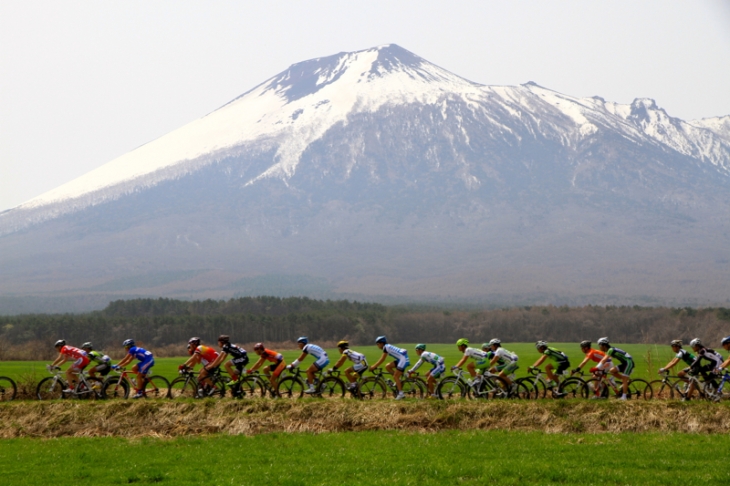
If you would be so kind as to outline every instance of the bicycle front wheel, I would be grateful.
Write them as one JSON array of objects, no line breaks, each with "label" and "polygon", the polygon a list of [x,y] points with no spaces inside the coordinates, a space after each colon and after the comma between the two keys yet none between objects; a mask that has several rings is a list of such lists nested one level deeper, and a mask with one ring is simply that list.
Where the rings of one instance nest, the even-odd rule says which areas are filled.
[{"label": "bicycle front wheel", "polygon": [[101,379],[97,378],[86,377],[86,382],[79,381],[75,389],[76,397],[80,399],[92,399],[102,398],[102,392],[103,382]]},{"label": "bicycle front wheel", "polygon": [[186,398],[196,398],[197,396],[198,385],[196,380],[192,377],[183,376],[179,376],[170,383],[169,390],[169,395],[171,399]]},{"label": "bicycle front wheel", "polygon": [[646,380],[640,379],[634,379],[629,382],[627,398],[634,400],[647,400],[651,399],[653,394],[651,385]]},{"label": "bicycle front wheel", "polygon": [[387,389],[385,384],[381,379],[371,376],[360,381],[358,385],[358,396],[364,400],[377,400],[384,399],[387,394]]},{"label": "bicycle front wheel", "polygon": [[418,381],[409,378],[401,381],[402,386],[402,390],[406,398],[411,398],[422,399],[424,395],[424,390]]},{"label": "bicycle front wheel", "polygon": [[63,380],[54,378],[52,375],[46,378],[43,378],[36,388],[35,391],[35,396],[40,400],[55,400],[61,398],[66,398],[67,394],[62,391],[67,387]]},{"label": "bicycle front wheel", "polygon": [[[477,389],[474,394],[476,398],[485,399],[496,399],[509,397],[511,393],[511,388],[503,378],[494,375],[488,377],[484,376],[481,382],[477,385]],[[517,387],[515,383],[515,388]]]},{"label": "bicycle front wheel", "polygon": [[276,391],[278,396],[289,399],[297,399],[303,397],[304,388],[304,384],[302,380],[293,376],[287,376],[278,381]]},{"label": "bicycle front wheel", "polygon": [[581,378],[572,377],[570,378],[566,378],[560,385],[558,391],[560,398],[569,399],[583,398],[584,399],[588,398],[588,389],[585,382]]},{"label": "bicycle front wheel", "polygon": [[514,380],[507,398],[518,399],[524,399],[529,400],[531,397],[531,391],[527,388],[526,384],[515,381]]},{"label": "bicycle front wheel", "polygon": [[648,383],[652,390],[652,398],[659,400],[666,400],[674,398],[674,390],[672,386],[668,383],[663,382],[662,380],[654,380]]},{"label": "bicycle front wheel", "polygon": [[608,399],[609,395],[609,387],[600,380],[593,378],[586,381],[586,386],[588,390],[588,394],[590,399],[596,398],[601,399]]},{"label": "bicycle front wheel", "polygon": [[107,378],[105,381],[102,388],[102,397],[109,400],[116,399],[127,399],[129,395],[129,391],[130,387],[128,381],[124,380],[117,376]]},{"label": "bicycle front wheel", "polygon": [[15,382],[11,378],[7,377],[0,377],[0,401],[9,401],[13,400],[16,396],[17,392],[17,387]]},{"label": "bicycle front wheel", "polygon": [[241,379],[239,383],[231,388],[231,391],[234,398],[263,398],[266,394],[266,389],[259,379],[250,376]]},{"label": "bicycle front wheel", "polygon": [[527,390],[530,396],[524,398],[531,399],[536,399],[540,398],[540,389],[535,387],[534,381],[527,377],[521,377],[523,378],[518,378],[515,382],[524,386]]},{"label": "bicycle front wheel", "polygon": [[144,393],[149,398],[170,398],[170,384],[166,378],[158,375],[155,375],[148,378],[147,379],[144,386]]},{"label": "bicycle front wheel", "polygon": [[346,390],[344,382],[340,379],[334,376],[330,376],[322,380],[318,388],[318,394],[321,398],[330,399],[341,399],[345,397]]},{"label": "bicycle front wheel", "polygon": [[466,387],[463,381],[455,377],[451,376],[442,379],[437,385],[436,392],[440,399],[445,400],[454,400],[466,398],[467,392]]}]

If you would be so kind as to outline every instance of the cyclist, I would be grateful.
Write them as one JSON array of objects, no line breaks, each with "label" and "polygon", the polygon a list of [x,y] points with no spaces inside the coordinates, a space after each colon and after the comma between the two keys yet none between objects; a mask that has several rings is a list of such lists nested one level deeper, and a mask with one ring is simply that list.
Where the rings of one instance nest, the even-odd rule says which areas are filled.
[{"label": "cyclist", "polygon": [[140,347],[135,346],[135,341],[132,339],[127,339],[122,343],[128,353],[118,364],[111,367],[115,370],[125,366],[135,358],[140,362],[133,366],[132,370],[136,375],[136,393],[132,398],[140,398],[145,397],[144,389],[146,377],[154,364],[154,358],[152,353]]},{"label": "cyclist", "polygon": [[195,365],[200,363],[202,366],[198,376],[198,383],[201,385],[206,385],[213,386],[208,377],[210,373],[215,371],[218,366],[213,366],[220,354],[212,348],[201,344],[201,338],[197,337],[193,337],[188,342],[187,348],[190,358],[183,364],[178,367],[179,371],[188,368],[194,369]]},{"label": "cyclist", "polygon": [[354,364],[346,369],[345,370],[345,375],[349,382],[347,387],[351,390],[357,387],[357,378],[363,374],[368,368],[368,364],[365,355],[356,351],[349,349],[349,342],[345,340],[336,343],[341,356],[337,362],[333,366],[332,371],[334,371],[341,367],[348,358]]},{"label": "cyclist", "polygon": [[[697,357],[688,351],[687,351],[682,348],[683,342],[680,340],[672,340],[670,344],[675,356],[666,366],[658,370],[660,374],[665,372],[666,370],[675,366],[678,362],[683,361],[690,367]],[[677,373],[679,378],[686,382],[690,381],[687,377],[687,371],[682,370]]]},{"label": "cyclist", "polygon": [[[728,337],[723,338],[721,342],[722,348],[730,352],[730,336],[726,336]],[[726,369],[730,364],[730,357],[720,365],[720,369]]]},{"label": "cyclist", "polygon": [[608,370],[614,376],[621,379],[623,383],[621,400],[627,400],[628,386],[630,380],[630,376],[634,367],[634,362],[632,356],[625,351],[619,348],[611,346],[607,336],[597,340],[597,343],[602,351],[606,354],[599,364],[599,367],[605,366],[609,358],[618,362],[618,366],[613,366]]},{"label": "cyclist", "polygon": [[[699,338],[695,338],[689,344],[697,354],[695,359],[689,368],[689,374],[694,376],[701,374],[705,380],[713,381],[708,375],[721,367],[725,359],[718,353],[712,349],[705,347]],[[691,380],[687,395],[683,400],[690,400],[695,388],[695,382]],[[707,362],[704,366],[702,363],[703,360]]]},{"label": "cyclist", "polygon": [[417,344],[415,347],[416,353],[419,357],[418,361],[407,374],[412,375],[425,361],[432,365],[432,369],[427,374],[427,386],[431,397],[438,398],[438,396],[435,391],[436,380],[445,372],[445,367],[444,358],[435,353],[426,351],[426,344]]},{"label": "cyclist", "polygon": [[91,342],[86,342],[81,347],[87,354],[90,360],[96,364],[95,366],[89,369],[89,377],[95,378],[96,373],[99,372],[105,378],[111,370],[111,358],[107,355],[101,352],[93,350],[93,346]]},{"label": "cyclist", "polygon": [[256,343],[254,346],[254,352],[260,357],[257,361],[247,372],[248,374],[252,373],[263,365],[265,361],[267,361],[274,363],[264,368],[264,374],[269,378],[272,390],[276,390],[278,378],[286,366],[285,361],[280,353],[265,348],[262,343]]},{"label": "cyclist", "polygon": [[501,346],[501,341],[495,338],[490,341],[489,344],[494,354],[490,362],[490,366],[495,366],[494,370],[498,372],[498,375],[502,378],[511,386],[512,381],[509,375],[515,372],[519,367],[517,363],[518,359],[518,355],[507,350]]},{"label": "cyclist", "polygon": [[410,365],[410,361],[406,350],[389,344],[385,336],[380,336],[376,338],[376,345],[384,352],[377,362],[369,368],[372,372],[381,365],[388,355],[392,357],[396,360],[386,365],[386,370],[392,374],[398,391],[396,401],[405,398],[402,388],[401,376],[405,370]]},{"label": "cyclist", "polygon": [[[490,359],[495,354],[491,351],[486,351],[470,347],[468,339],[462,338],[456,341],[456,346],[463,355],[457,364],[451,367],[452,371],[460,369],[470,357],[477,363],[471,362],[467,363],[467,370],[470,374],[472,378],[466,382],[471,386],[481,381],[482,377],[482,372],[490,366]],[[488,342],[484,344],[488,347]]]},{"label": "cyclist", "polygon": [[315,358],[315,362],[307,368],[306,372],[307,376],[307,381],[308,389],[304,392],[308,394],[315,393],[315,373],[321,370],[330,363],[327,353],[319,346],[314,344],[308,343],[308,338],[304,336],[298,338],[297,342],[299,349],[303,351],[300,356],[292,362],[288,369],[296,368],[307,355],[310,354]]},{"label": "cyclist", "polygon": [[249,363],[249,358],[246,350],[239,346],[231,343],[229,335],[220,335],[217,341],[221,351],[213,362],[209,366],[211,370],[220,366],[229,355],[232,358],[225,363],[225,367],[230,376],[233,383],[237,382],[240,378],[244,371],[245,366]]},{"label": "cyclist", "polygon": [[538,352],[543,355],[527,370],[529,371],[540,366],[545,360],[550,359],[556,364],[548,363],[545,368],[548,377],[547,386],[551,390],[559,386],[559,376],[569,369],[570,363],[566,354],[554,348],[548,346],[548,343],[544,341],[537,341],[535,345]]},{"label": "cyclist", "polygon": [[[594,361],[598,365],[589,369],[595,379],[600,380],[602,373],[612,367],[612,362],[610,356],[602,365],[601,362],[607,356],[604,352],[599,350],[593,349],[589,340],[585,340],[580,343],[581,351],[586,355],[580,364],[576,368],[571,371],[577,374],[588,361]],[[592,399],[599,399],[600,389],[595,387],[595,394]]]},{"label": "cyclist", "polygon": [[89,358],[87,354],[84,350],[71,346],[66,345],[66,340],[62,339],[55,342],[54,346],[59,353],[59,355],[53,363],[47,367],[49,371],[65,363],[70,358],[74,360],[71,366],[65,372],[69,388],[62,391],[65,393],[70,393],[75,389],[78,375],[89,363]]}]

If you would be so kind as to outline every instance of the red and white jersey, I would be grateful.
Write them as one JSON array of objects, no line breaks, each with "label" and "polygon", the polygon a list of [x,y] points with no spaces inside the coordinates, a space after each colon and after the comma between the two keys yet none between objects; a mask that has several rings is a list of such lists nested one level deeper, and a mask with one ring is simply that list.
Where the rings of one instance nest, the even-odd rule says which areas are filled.
[{"label": "red and white jersey", "polygon": [[65,345],[60,349],[60,353],[73,358],[76,359],[84,358],[89,359],[87,354],[84,350],[71,346]]}]

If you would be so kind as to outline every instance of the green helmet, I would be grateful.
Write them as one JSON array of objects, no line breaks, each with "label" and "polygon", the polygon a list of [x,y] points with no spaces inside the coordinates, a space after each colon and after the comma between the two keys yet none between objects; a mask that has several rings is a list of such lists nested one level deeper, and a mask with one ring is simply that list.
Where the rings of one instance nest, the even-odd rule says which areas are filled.
[{"label": "green helmet", "polygon": [[488,343],[483,343],[481,348],[484,349],[490,348],[490,344],[487,342]]},{"label": "green helmet", "polygon": [[459,346],[468,346],[469,344],[469,343],[468,339],[462,338],[458,340],[457,339],[456,345]]},{"label": "green helmet", "polygon": [[416,351],[417,350],[425,351],[426,347],[426,345],[424,344],[417,344],[415,347]]}]

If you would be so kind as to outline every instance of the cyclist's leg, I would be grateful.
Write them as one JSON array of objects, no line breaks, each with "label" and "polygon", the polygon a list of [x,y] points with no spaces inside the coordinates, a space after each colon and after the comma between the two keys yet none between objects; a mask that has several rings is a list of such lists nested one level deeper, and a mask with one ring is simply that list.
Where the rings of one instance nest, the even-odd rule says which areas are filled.
[{"label": "cyclist's leg", "polygon": [[226,370],[230,376],[232,381],[236,381],[240,378],[241,373],[233,364],[232,360],[227,360],[229,361],[225,362],[224,366]]},{"label": "cyclist's leg", "polygon": [[347,379],[350,383],[354,383],[356,381],[356,377],[354,367],[355,366],[351,366],[344,370],[344,373]]},{"label": "cyclist's leg", "polygon": [[319,369],[316,363],[317,362],[315,362],[307,368],[306,372],[307,378],[307,385],[311,387],[314,387],[315,373],[320,370]]},{"label": "cyclist's leg", "polygon": [[278,363],[273,364],[268,368],[270,371],[270,379],[271,385],[273,390],[276,390],[278,378],[285,368],[286,364],[284,360],[282,360]]},{"label": "cyclist's leg", "polygon": [[548,378],[554,385],[556,388],[559,384],[559,380],[558,377],[554,374],[553,369],[554,371],[554,367],[552,363],[548,363],[545,367],[546,373]]},{"label": "cyclist's leg", "polygon": [[469,361],[467,365],[467,370],[470,374],[472,378],[475,378],[477,374],[475,363],[473,361]]}]

